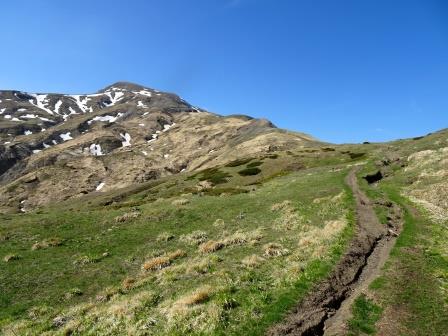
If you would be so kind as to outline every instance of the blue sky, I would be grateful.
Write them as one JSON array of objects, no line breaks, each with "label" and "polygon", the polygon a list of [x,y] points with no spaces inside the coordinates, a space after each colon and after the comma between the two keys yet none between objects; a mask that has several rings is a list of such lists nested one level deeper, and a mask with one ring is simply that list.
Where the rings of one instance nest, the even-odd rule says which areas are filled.
[{"label": "blue sky", "polygon": [[268,118],[280,127],[309,133],[323,140],[339,143],[344,142],[379,141],[421,135],[448,126],[448,2],[443,0],[159,0],[88,0],[67,1],[49,0],[24,0],[2,2],[0,17],[1,44],[0,53],[0,88],[42,92],[90,93],[121,79],[176,93],[192,103],[220,114],[243,114]]}]

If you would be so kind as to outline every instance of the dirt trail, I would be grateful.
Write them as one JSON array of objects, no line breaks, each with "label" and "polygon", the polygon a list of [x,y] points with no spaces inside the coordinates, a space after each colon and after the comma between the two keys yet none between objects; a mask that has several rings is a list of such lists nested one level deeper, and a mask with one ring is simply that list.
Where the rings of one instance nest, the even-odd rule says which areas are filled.
[{"label": "dirt trail", "polygon": [[[325,336],[341,335],[345,334],[345,323],[350,316],[350,307],[354,299],[364,290],[378,274],[384,264],[395,241],[396,232],[400,226],[400,216],[395,214],[389,223],[389,228],[379,222],[370,200],[360,189],[357,182],[356,173],[357,169],[352,169],[345,180],[352,191],[356,201],[356,219],[357,227],[355,235],[346,252],[328,278],[319,283],[304,300],[299,303],[283,321],[269,330],[267,334],[271,336],[290,335],[296,335],[307,336],[312,335]],[[393,207],[390,202],[387,207]]]}]

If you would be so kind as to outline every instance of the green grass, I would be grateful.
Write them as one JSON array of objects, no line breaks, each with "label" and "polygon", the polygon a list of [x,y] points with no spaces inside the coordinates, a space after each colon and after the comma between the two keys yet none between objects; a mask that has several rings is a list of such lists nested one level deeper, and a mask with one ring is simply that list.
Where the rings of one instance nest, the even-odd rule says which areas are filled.
[{"label": "green grass", "polygon": [[355,301],[352,307],[352,311],[353,317],[349,320],[348,324],[349,330],[349,335],[353,336],[364,335],[364,334],[371,335],[375,334],[376,330],[375,328],[375,324],[379,319],[383,309],[374,303],[363,294],[362,293]]},{"label": "green grass", "polygon": [[[320,168],[273,179],[249,193],[235,193],[233,189],[217,189],[220,197],[212,195],[188,195],[186,205],[174,205],[175,198],[162,198],[157,201],[143,202],[138,206],[141,216],[123,223],[116,223],[114,218],[131,210],[119,207],[86,208],[74,201],[71,212],[54,207],[30,214],[3,216],[0,226],[0,234],[9,238],[0,242],[0,256],[17,253],[22,259],[0,263],[0,326],[5,326],[15,320],[25,320],[34,335],[51,329],[52,319],[73,307],[93,301],[109,287],[114,294],[114,301],[127,300],[138,303],[139,309],[134,322],[128,321],[124,325],[129,326],[148,316],[154,316],[161,334],[173,334],[174,330],[187,334],[211,334],[201,329],[210,324],[214,335],[219,332],[237,335],[244,331],[265,329],[271,322],[280,318],[290,306],[306,292],[315,281],[327,274],[343,249],[343,244],[348,238],[348,227],[313,258],[313,250],[299,250],[297,243],[303,230],[301,220],[315,230],[324,229],[324,220],[337,219],[350,207],[350,199],[344,199],[341,207],[335,212],[330,201],[314,205],[313,199],[337,194],[346,189],[343,180],[346,172],[328,173]],[[168,324],[161,308],[204,285],[211,285],[214,290],[207,301],[197,307],[207,317],[214,308],[221,317],[210,317],[210,323],[195,322],[200,326],[196,331],[187,328],[198,318],[188,309],[189,316]],[[209,255],[201,253],[196,245],[191,245],[180,238],[196,230],[205,231],[208,240],[222,241],[239,232],[246,237],[259,230],[261,237],[256,241],[227,246]],[[178,250],[183,250],[187,256],[172,261],[170,266],[161,271],[142,274],[140,268],[145,260]],[[297,225],[288,230],[278,228],[286,213],[271,210],[272,205],[287,200],[292,201],[293,209],[303,217]],[[264,245],[271,242],[278,243],[290,252],[283,257],[263,257]],[[32,250],[32,245],[50,238],[58,238],[63,244],[42,249]],[[264,260],[255,268],[244,267],[241,261],[249,255],[257,255]],[[130,277],[144,282],[136,288],[122,292],[121,282]],[[174,188],[183,189],[183,184],[168,182],[168,190],[163,183],[152,187],[174,195]],[[158,299],[148,304],[140,302],[140,293],[158,293]],[[125,204],[135,199],[146,200],[145,190],[119,201]],[[93,327],[89,314],[77,317],[85,328]],[[27,319],[28,313],[35,310],[46,311],[33,320]],[[175,236],[169,239],[159,239],[168,232]],[[111,334],[122,334],[124,329],[111,330]],[[107,303],[97,305],[109,309]],[[219,218],[223,224],[214,224]]]}]

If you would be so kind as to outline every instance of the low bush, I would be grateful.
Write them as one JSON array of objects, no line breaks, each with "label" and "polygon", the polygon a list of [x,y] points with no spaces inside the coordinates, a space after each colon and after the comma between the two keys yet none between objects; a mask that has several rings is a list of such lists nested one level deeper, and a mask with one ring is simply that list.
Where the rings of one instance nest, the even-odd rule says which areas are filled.
[{"label": "low bush", "polygon": [[262,170],[256,167],[248,167],[238,172],[239,175],[244,176],[251,176],[259,174],[261,171]]}]

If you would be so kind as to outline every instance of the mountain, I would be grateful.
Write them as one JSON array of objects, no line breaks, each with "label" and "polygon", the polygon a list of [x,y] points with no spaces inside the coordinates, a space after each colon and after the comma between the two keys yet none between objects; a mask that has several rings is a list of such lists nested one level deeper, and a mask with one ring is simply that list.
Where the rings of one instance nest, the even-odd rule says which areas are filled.
[{"label": "mountain", "polygon": [[296,335],[398,335],[445,335],[448,327],[446,303],[448,299],[447,263],[448,219],[448,130],[392,142],[335,145],[320,142],[307,135],[278,129],[270,121],[238,115],[223,117],[193,106],[177,96],[129,83],[116,83],[96,93],[84,95],[34,94],[16,91],[0,92],[1,165],[0,188],[0,335],[28,335],[268,335],[273,336]]},{"label": "mountain", "polygon": [[182,172],[208,168],[245,156],[265,153],[286,148],[316,144],[316,140],[305,134],[284,131],[277,128],[269,121],[237,115],[223,117],[194,106],[174,94],[163,92],[128,82],[117,82],[93,94],[70,94],[30,93],[19,91],[0,91],[0,212],[24,211],[53,202],[93,193],[112,190]]}]

